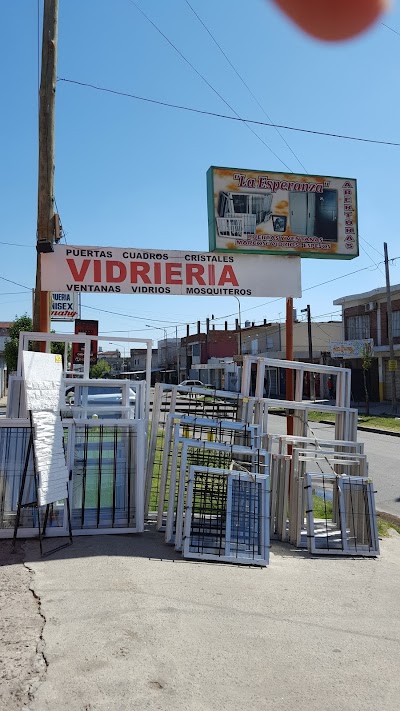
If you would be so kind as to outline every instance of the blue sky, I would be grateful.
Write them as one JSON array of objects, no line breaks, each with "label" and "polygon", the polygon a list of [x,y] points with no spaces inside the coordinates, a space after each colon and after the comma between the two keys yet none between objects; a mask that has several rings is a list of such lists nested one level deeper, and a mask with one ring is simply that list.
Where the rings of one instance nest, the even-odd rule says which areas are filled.
[{"label": "blue sky", "polygon": [[[310,302],[313,317],[320,321],[338,312],[332,301],[341,296],[384,286],[383,250],[385,240],[391,257],[400,257],[398,173],[400,147],[369,144],[289,131],[281,132],[295,156],[273,127],[256,128],[273,153],[242,124],[162,107],[58,81],[56,103],[56,199],[68,243],[80,245],[208,250],[206,172],[210,165],[281,171],[305,172],[295,154],[309,173],[357,178],[360,243],[360,257],[351,261],[302,259],[303,297],[294,301],[299,311]],[[189,0],[274,123],[400,143],[397,82],[400,36],[378,23],[371,31],[350,42],[331,45],[312,40],[290,24],[268,0]],[[2,5],[3,109],[0,116],[2,142],[0,220],[0,320],[6,321],[31,310],[31,289],[34,285],[37,193],[38,11],[41,25],[42,0],[16,0]],[[144,97],[230,115],[232,111],[142,15],[131,0],[60,0],[58,59],[58,76]],[[98,319],[100,332],[141,338],[162,338],[165,327],[169,336],[186,334],[186,324],[214,315],[220,325],[226,316],[233,326],[238,304],[233,297],[82,295],[82,317]],[[134,0],[167,37],[241,117],[267,121],[266,116],[244,86],[184,0]],[[242,321],[284,320],[285,300],[242,298]],[[400,34],[400,2],[381,20]],[[400,258],[391,265],[392,284],[400,282]]]}]

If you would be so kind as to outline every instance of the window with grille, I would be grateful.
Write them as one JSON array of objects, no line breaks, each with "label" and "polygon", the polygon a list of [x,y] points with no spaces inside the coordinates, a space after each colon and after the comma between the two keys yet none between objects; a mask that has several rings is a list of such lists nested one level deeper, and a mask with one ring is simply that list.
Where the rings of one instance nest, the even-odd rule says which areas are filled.
[{"label": "window with grille", "polygon": [[392,334],[394,338],[396,337],[400,337],[400,310],[396,311],[392,311]]},{"label": "window with grille", "polygon": [[251,342],[251,354],[253,355],[257,355],[258,353],[258,339],[252,339]]},{"label": "window with grille", "polygon": [[370,338],[370,317],[368,313],[364,315],[351,316],[346,318],[346,336],[347,340],[367,339]]}]

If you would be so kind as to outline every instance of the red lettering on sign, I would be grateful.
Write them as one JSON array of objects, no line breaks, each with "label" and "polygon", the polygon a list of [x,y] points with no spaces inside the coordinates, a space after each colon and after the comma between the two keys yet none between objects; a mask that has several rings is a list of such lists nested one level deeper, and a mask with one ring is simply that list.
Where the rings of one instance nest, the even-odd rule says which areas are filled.
[{"label": "red lettering on sign", "polygon": [[[125,280],[127,275],[127,270],[125,265],[123,262],[115,261],[106,261],[106,281],[112,283],[121,282]],[[117,270],[117,273],[114,273],[114,270]]]},{"label": "red lettering on sign", "polygon": [[211,264],[209,265],[208,266],[208,275],[209,285],[211,286],[215,285],[215,265]]},{"label": "red lettering on sign", "polygon": [[131,278],[131,283],[138,283],[139,278],[141,279],[142,283],[147,284],[151,284],[151,280],[148,275],[150,270],[150,264],[143,262],[131,262],[130,266]]},{"label": "red lettering on sign", "polygon": [[233,267],[230,265],[225,265],[222,270],[222,272],[218,282],[218,286],[223,286],[230,283],[234,286],[239,286]]},{"label": "red lettering on sign", "polygon": [[100,283],[102,279],[101,272],[101,264],[102,264],[100,260],[94,260],[93,264],[94,278],[94,282],[96,282]]},{"label": "red lettering on sign", "polygon": [[195,280],[199,285],[206,285],[206,283],[202,276],[204,273],[204,267],[200,265],[190,264],[186,264],[186,281],[187,285],[193,285]]},{"label": "red lettering on sign", "polygon": [[88,269],[90,265],[90,259],[84,259],[80,270],[77,269],[74,259],[66,259],[67,263],[69,267],[74,280],[78,282],[82,282],[87,274]]},{"label": "red lettering on sign", "polygon": [[166,263],[166,284],[182,284],[181,271],[182,265],[178,263]]},{"label": "red lettering on sign", "polygon": [[154,266],[154,283],[157,284],[161,284],[161,264],[159,263],[155,263]]}]

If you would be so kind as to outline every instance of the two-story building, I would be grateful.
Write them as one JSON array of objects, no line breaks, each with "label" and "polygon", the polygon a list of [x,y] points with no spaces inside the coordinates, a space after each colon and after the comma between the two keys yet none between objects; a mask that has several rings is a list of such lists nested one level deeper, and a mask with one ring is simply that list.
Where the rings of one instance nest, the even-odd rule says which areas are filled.
[{"label": "two-story building", "polygon": [[[217,330],[212,329],[205,333],[197,333],[181,339],[182,350],[185,355],[182,360],[186,363],[187,376],[220,387],[222,382],[234,381],[238,384],[234,389],[240,386],[240,364],[242,355],[258,355],[276,359],[286,359],[286,323],[269,323],[265,322],[258,324],[246,322],[242,328]],[[312,360],[316,363],[330,363],[330,342],[341,338],[342,327],[339,321],[311,322]],[[309,338],[307,321],[295,321],[293,325],[294,360],[309,361]],[[272,367],[268,372],[268,382],[265,390],[272,396],[285,396],[285,372]],[[323,398],[327,396],[325,384],[316,381],[316,396]],[[309,392],[309,384],[305,382],[305,393]],[[239,371],[231,366],[235,362],[239,367]]]},{"label": "two-story building", "polygon": [[[335,300],[333,304],[342,306],[342,319],[343,325],[342,340],[372,339],[374,356],[369,379],[371,388],[370,397],[372,401],[390,400],[392,396],[391,379],[391,373],[389,369],[389,350],[387,304],[387,296],[386,287],[376,289],[358,294],[348,295]],[[396,376],[396,396],[400,395],[400,285],[393,285],[391,289],[392,328],[395,357],[397,363]],[[352,368],[352,381],[356,382],[357,376],[361,370],[361,359],[354,359],[345,363]]]}]

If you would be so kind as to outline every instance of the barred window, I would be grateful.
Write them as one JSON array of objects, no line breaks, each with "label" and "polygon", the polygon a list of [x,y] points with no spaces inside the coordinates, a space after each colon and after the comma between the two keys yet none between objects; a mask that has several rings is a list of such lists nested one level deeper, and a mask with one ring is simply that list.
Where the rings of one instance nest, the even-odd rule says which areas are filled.
[{"label": "barred window", "polygon": [[392,311],[392,334],[394,338],[396,337],[400,337],[400,310],[396,311]]},{"label": "barred window", "polygon": [[347,340],[351,340],[366,339],[370,338],[370,316],[366,314],[364,315],[351,316],[346,318],[346,336]]}]

